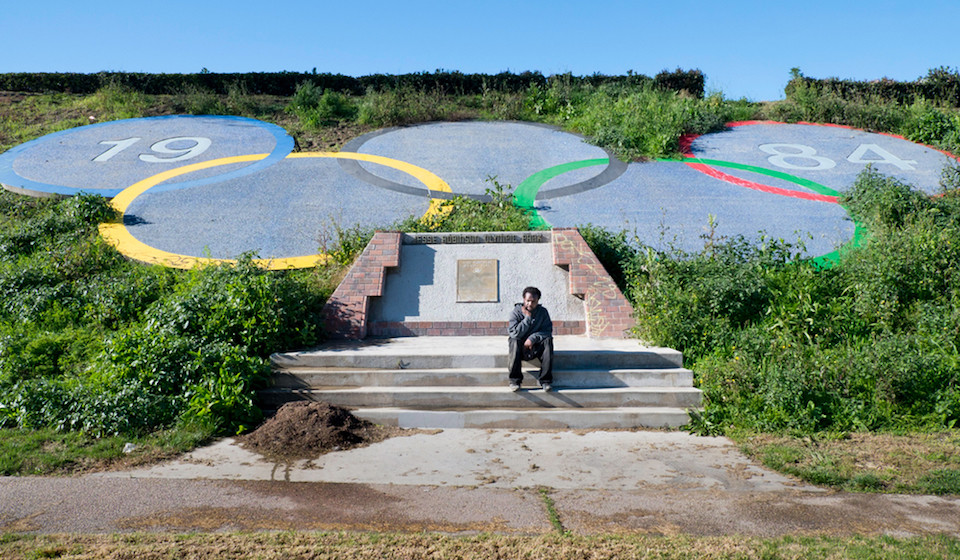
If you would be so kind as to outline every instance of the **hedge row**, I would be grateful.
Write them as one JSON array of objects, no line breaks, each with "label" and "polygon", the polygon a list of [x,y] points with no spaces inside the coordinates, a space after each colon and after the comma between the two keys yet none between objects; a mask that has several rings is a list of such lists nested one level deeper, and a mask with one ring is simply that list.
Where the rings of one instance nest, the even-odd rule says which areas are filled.
[{"label": "hedge row", "polygon": [[790,97],[798,83],[803,83],[823,92],[833,92],[845,99],[861,99],[871,97],[876,97],[903,104],[910,104],[922,98],[935,103],[960,108],[960,71],[944,66],[930,70],[926,76],[910,82],[900,82],[885,78],[871,81],[862,81],[842,80],[837,78],[817,79],[796,75],[785,88],[786,96]]},{"label": "hedge row", "polygon": [[[370,88],[381,91],[404,87],[426,90],[437,89],[454,94],[477,94],[487,90],[515,92],[524,90],[532,84],[544,86],[551,80],[562,76],[545,77],[541,72],[485,74],[465,74],[460,72],[439,70],[432,73],[425,72],[396,75],[376,74],[359,77],[353,77],[340,74],[283,72],[265,73],[231,73],[161,74],[114,72],[103,72],[92,74],[70,73],[12,73],[0,74],[0,91],[44,93],[61,92],[65,93],[90,94],[107,85],[119,85],[148,94],[175,94],[197,89],[222,94],[235,90],[248,94],[261,94],[291,96],[302,82],[310,81],[321,88],[359,95]],[[700,70],[661,71],[655,78],[637,74],[610,76],[597,74],[579,77],[567,75],[562,78],[585,84],[639,84],[652,83],[657,87],[678,91],[683,90],[702,98],[704,89],[704,76]]]}]

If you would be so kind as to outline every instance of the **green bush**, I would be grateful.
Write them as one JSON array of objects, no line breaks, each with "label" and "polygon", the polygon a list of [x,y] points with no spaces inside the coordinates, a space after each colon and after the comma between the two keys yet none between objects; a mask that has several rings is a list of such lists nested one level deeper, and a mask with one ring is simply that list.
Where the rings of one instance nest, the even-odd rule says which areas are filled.
[{"label": "green bush", "polygon": [[300,85],[285,110],[296,115],[306,127],[315,129],[336,124],[342,121],[350,121],[355,119],[358,113],[358,108],[352,99],[343,93],[330,90],[325,91],[308,81]]},{"label": "green bush", "polygon": [[788,99],[796,95],[798,90],[805,88],[814,91],[829,91],[844,99],[862,99],[871,98],[880,103],[905,105],[923,99],[931,100],[939,105],[954,107],[960,107],[960,71],[942,66],[929,70],[926,76],[912,82],[901,82],[888,79],[865,81],[842,80],[831,78],[819,80],[803,76],[798,68],[791,69],[792,78],[785,89]]},{"label": "green bush", "polygon": [[360,100],[357,116],[358,123],[376,127],[398,126],[433,121],[443,120],[453,113],[454,107],[453,100],[438,89],[425,90],[408,87],[381,91],[369,89]]},{"label": "green bush", "polygon": [[944,69],[932,70],[927,78],[914,82],[896,82],[885,80],[874,82],[852,82],[836,80],[815,80],[803,77],[795,68],[794,76],[787,87],[787,99],[770,105],[763,110],[765,118],[789,122],[803,121],[842,124],[864,129],[899,134],[911,140],[960,154],[960,82],[957,72]]},{"label": "green bush", "polygon": [[0,427],[52,428],[101,434],[150,432],[174,424],[203,424],[227,434],[252,425],[259,413],[253,402],[255,388],[268,371],[265,358],[272,351],[305,346],[318,341],[319,310],[325,295],[308,275],[291,272],[267,272],[256,267],[247,255],[236,264],[179,271],[129,262],[98,238],[97,223],[114,218],[113,209],[99,196],[82,195],[62,200],[17,200],[16,195],[0,192],[0,245],[0,380]]},{"label": "green bush", "polygon": [[[845,253],[839,262],[828,268],[798,258],[799,246],[776,241],[752,245],[739,239],[707,241],[702,252],[661,251],[635,246],[635,262],[626,268],[626,292],[638,313],[638,333],[643,339],[682,350],[704,394],[705,410],[691,415],[694,428],[703,433],[722,433],[730,428],[808,434],[822,431],[943,428],[957,425],[960,408],[960,199],[952,194],[932,198],[868,167],[841,200],[868,231],[862,246]],[[622,236],[590,234],[622,262],[632,262]]]},{"label": "green bush", "polygon": [[484,196],[477,198],[458,195],[441,203],[437,212],[432,213],[429,217],[412,217],[396,225],[393,229],[410,232],[474,232],[497,231],[525,231],[531,229],[531,221],[533,217],[531,210],[516,205],[511,186],[499,183],[494,177],[487,180],[494,186],[487,188]]}]

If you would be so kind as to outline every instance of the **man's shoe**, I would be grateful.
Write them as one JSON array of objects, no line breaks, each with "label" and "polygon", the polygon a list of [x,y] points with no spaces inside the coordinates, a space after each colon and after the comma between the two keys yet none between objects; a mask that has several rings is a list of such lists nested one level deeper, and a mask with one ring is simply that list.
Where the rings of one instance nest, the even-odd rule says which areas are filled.
[{"label": "man's shoe", "polygon": [[541,385],[544,392],[550,392],[554,389],[553,388],[551,383],[545,383]]},{"label": "man's shoe", "polygon": [[511,392],[515,392],[519,391],[520,387],[520,385],[516,383],[512,382],[509,384],[509,388]]}]

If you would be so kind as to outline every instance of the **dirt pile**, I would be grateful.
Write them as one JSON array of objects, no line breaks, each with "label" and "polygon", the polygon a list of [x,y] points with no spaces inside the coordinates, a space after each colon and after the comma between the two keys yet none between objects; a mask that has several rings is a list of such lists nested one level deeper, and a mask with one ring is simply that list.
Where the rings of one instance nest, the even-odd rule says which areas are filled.
[{"label": "dirt pile", "polygon": [[299,401],[285,404],[269,419],[253,432],[239,438],[242,446],[267,456],[294,459],[315,457],[326,452],[349,449],[380,441],[397,433],[398,429],[380,426],[356,417],[347,409],[322,402]]}]

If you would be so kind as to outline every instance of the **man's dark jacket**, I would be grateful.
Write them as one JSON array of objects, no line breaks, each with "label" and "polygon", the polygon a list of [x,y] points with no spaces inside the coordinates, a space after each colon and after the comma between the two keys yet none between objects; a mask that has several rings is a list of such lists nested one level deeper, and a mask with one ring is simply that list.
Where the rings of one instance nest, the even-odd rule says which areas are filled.
[{"label": "man's dark jacket", "polygon": [[547,338],[552,337],[552,321],[546,308],[539,304],[530,316],[526,316],[523,312],[522,303],[517,303],[511,313],[509,321],[508,332],[510,338],[516,339],[521,343],[528,339],[534,344],[540,344]]}]

